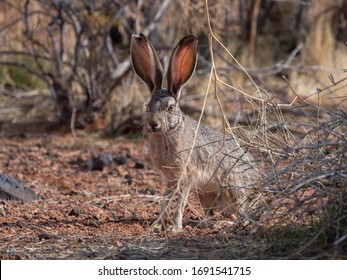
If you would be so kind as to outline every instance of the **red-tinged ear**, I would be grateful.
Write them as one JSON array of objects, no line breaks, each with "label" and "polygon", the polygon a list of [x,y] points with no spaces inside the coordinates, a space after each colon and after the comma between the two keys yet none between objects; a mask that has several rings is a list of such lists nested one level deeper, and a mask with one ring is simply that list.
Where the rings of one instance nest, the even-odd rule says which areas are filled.
[{"label": "red-tinged ear", "polygon": [[146,36],[140,33],[139,35],[133,35],[131,39],[131,44],[130,48],[132,65],[135,72],[147,85],[151,93],[154,94],[157,90],[161,89],[162,85],[163,73],[161,64],[155,50],[151,44],[146,37]]},{"label": "red-tinged ear", "polygon": [[196,37],[191,35],[186,37],[185,37],[178,43],[173,52],[171,57],[167,76],[168,82],[168,90],[174,97],[178,101],[180,97],[180,92],[182,87],[188,82],[195,70],[197,62],[197,51],[198,41]]}]

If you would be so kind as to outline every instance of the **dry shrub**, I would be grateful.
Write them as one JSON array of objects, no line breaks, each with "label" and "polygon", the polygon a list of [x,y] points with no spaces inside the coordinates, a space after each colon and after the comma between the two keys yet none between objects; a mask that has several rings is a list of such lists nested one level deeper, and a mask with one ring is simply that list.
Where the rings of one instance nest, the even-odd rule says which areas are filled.
[{"label": "dry shrub", "polygon": [[[297,126],[295,134],[290,128],[290,124],[286,122],[279,124],[282,128],[271,132],[267,131],[265,136],[269,142],[268,150],[262,160],[266,165],[261,190],[263,194],[263,205],[256,210],[263,214],[258,225],[260,235],[255,234],[255,240],[264,236],[262,232],[265,228],[265,238],[273,239],[268,245],[277,250],[276,254],[283,254],[282,250],[286,250],[285,256],[291,258],[345,258],[346,243],[342,241],[347,237],[346,226],[346,195],[347,191],[346,178],[346,169],[347,143],[345,137],[347,120],[344,111],[331,111],[319,112],[320,108],[315,107],[316,116],[307,117],[305,122],[300,121],[293,125]],[[297,246],[287,247],[287,243],[293,242]],[[313,106],[306,103],[306,107]]]},{"label": "dry shrub", "polygon": [[[284,104],[267,90],[259,87],[250,74],[233,57],[210,29],[211,58],[216,57],[216,53],[222,49],[226,51],[225,61],[232,61],[247,78],[252,90],[248,91],[233,85],[224,73],[225,69],[219,69],[212,58],[211,87],[205,91],[207,95],[213,96],[215,107],[220,113],[224,131],[232,137],[237,136],[238,143],[246,150],[252,152],[257,161],[262,177],[253,195],[254,208],[250,209],[227,230],[229,236],[225,241],[233,256],[240,258],[257,258],[266,259],[270,258],[335,259],[346,258],[347,242],[347,141],[346,137],[347,127],[347,113],[340,105],[330,109],[311,102],[293,90],[294,99]],[[317,90],[314,97],[322,95],[330,91],[336,91],[346,87],[347,75],[338,80],[330,77],[330,84]],[[204,111],[210,104],[206,100],[203,104],[203,114],[209,111]],[[289,88],[293,89],[288,79]]]},{"label": "dry shrub", "polygon": [[[245,214],[243,218],[236,221],[229,233],[231,238],[228,242],[231,250],[236,250],[240,258],[259,258],[263,259],[274,258],[333,259],[346,258],[347,240],[347,140],[345,136],[347,131],[347,114],[342,108],[331,110],[318,106],[299,97],[291,104],[279,104],[265,91],[259,90],[258,94],[262,100],[251,97],[246,93],[238,92],[241,108],[247,108],[237,121],[233,118],[228,119],[235,121],[230,130],[231,136],[236,135],[239,143],[247,150],[251,151],[256,158],[262,176],[252,198],[256,203],[256,207]],[[240,109],[235,106],[223,111],[224,119]],[[346,79],[334,83],[328,90],[345,84]],[[222,95],[216,97],[222,99]]]},{"label": "dry shrub", "polygon": [[[32,75],[40,79],[50,93],[56,105],[56,113],[58,122],[74,126],[75,121],[81,124],[94,121],[103,111],[115,88],[121,84],[123,78],[131,68],[128,57],[128,38],[132,32],[131,25],[133,18],[129,11],[134,5],[126,5],[125,1],[53,1],[23,1],[1,1],[1,23],[0,34],[8,37],[8,42],[0,47],[0,64],[4,67],[15,67],[25,70],[28,76]],[[8,82],[4,82],[4,86],[8,87]]]}]

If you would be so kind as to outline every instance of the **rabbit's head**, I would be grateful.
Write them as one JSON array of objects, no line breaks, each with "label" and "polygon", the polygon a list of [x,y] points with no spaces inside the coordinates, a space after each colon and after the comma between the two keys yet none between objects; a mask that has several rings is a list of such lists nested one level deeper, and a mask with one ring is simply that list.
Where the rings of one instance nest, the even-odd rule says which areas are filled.
[{"label": "rabbit's head", "polygon": [[135,72],[147,85],[152,95],[152,97],[147,106],[147,117],[146,124],[148,132],[159,133],[166,133],[176,129],[180,124],[182,120],[182,114],[179,105],[179,101],[181,90],[191,77],[195,70],[197,59],[197,39],[193,36],[184,37],[177,45],[173,51],[171,57],[167,75],[167,79],[168,89],[162,89],[163,73],[162,67],[156,52],[144,34],[138,35],[133,35],[131,41],[131,58],[133,67]]}]

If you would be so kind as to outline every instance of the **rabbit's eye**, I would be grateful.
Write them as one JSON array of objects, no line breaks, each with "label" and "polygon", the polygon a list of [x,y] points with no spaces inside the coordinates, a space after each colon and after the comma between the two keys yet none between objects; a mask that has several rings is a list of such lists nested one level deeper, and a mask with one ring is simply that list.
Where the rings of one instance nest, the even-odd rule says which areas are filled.
[{"label": "rabbit's eye", "polygon": [[149,108],[148,104],[145,104],[145,112],[149,112]]},{"label": "rabbit's eye", "polygon": [[170,105],[170,107],[169,105],[167,109],[169,113],[173,113],[175,106],[174,105]]}]

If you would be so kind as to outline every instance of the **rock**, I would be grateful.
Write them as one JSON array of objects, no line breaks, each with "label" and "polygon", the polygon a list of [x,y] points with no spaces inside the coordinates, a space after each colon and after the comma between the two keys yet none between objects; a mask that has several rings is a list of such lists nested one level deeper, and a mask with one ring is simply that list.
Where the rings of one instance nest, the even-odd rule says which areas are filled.
[{"label": "rock", "polygon": [[126,157],[122,156],[123,155],[119,155],[115,157],[114,160],[115,164],[118,165],[124,165],[127,161]]},{"label": "rock", "polygon": [[113,158],[112,154],[108,153],[102,153],[101,155],[95,156],[91,156],[91,157],[88,161],[88,169],[91,171],[96,171],[94,170],[101,171],[102,171],[105,166],[108,166],[109,168],[113,168]]},{"label": "rock", "polygon": [[124,175],[124,179],[127,180],[123,183],[126,183],[130,185],[132,181],[132,178],[131,174],[128,173]]},{"label": "rock", "polygon": [[24,182],[21,181],[7,175],[0,173],[0,200],[13,200],[29,202],[34,201],[39,199],[38,195],[33,191],[26,186]]},{"label": "rock", "polygon": [[80,216],[81,213],[80,209],[76,208],[75,208],[71,209],[71,211],[67,214],[70,216]]},{"label": "rock", "polygon": [[144,162],[142,160],[138,159],[134,159],[135,164],[134,167],[136,169],[144,169]]}]

